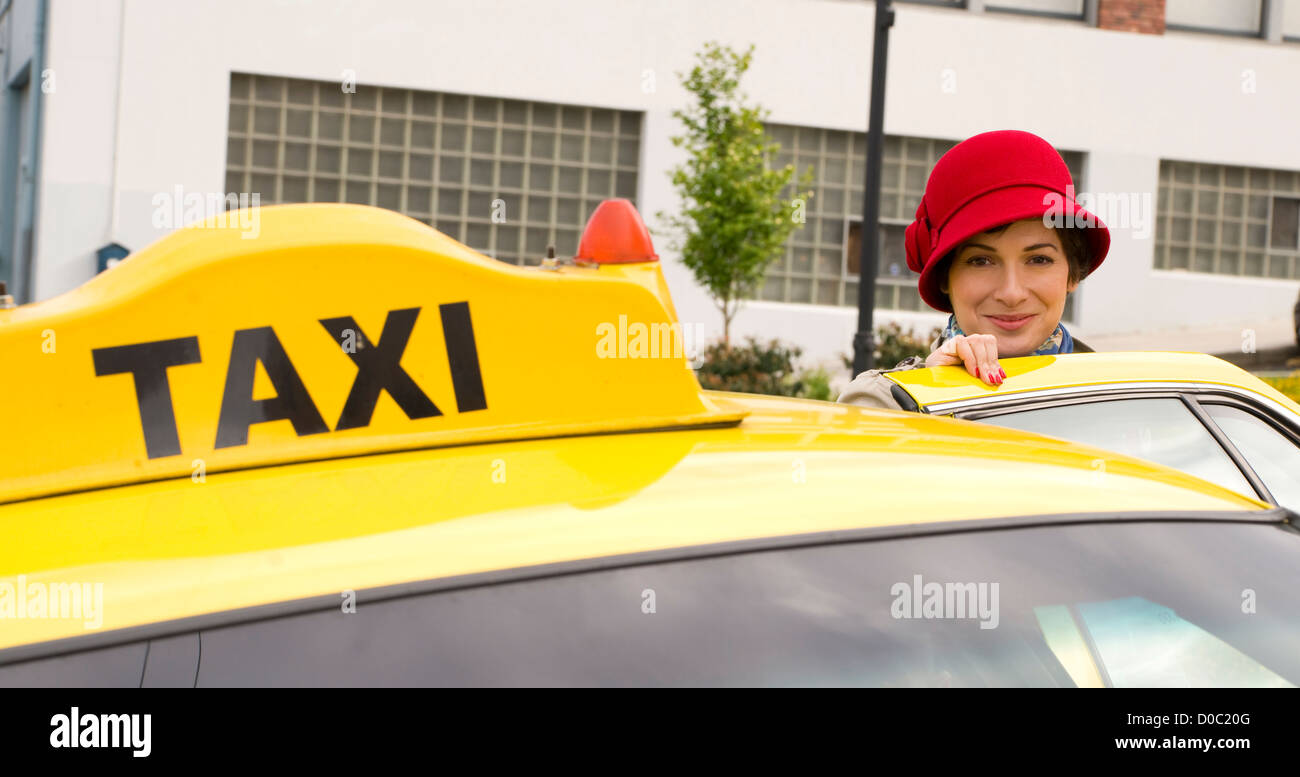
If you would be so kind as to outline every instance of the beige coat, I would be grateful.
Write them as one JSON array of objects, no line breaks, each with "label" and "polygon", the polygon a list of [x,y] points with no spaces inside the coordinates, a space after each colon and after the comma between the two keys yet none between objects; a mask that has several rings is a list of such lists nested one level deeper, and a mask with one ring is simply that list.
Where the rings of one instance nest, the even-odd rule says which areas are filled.
[{"label": "beige coat", "polygon": [[[892,368],[869,370],[858,375],[838,398],[838,402],[868,407],[915,411],[919,410],[916,403],[902,388],[885,376],[886,373],[902,370],[918,369],[925,366],[925,358],[914,356],[904,360]],[[1094,352],[1091,348],[1078,339],[1074,339],[1074,353]],[[931,344],[930,349],[932,353],[938,349],[942,343],[942,335]]]}]

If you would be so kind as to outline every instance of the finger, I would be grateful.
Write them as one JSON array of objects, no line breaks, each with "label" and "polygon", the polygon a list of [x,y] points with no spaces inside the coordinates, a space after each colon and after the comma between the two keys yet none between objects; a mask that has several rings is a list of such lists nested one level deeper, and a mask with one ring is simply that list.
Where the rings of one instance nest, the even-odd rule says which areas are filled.
[{"label": "finger", "polygon": [[956,343],[957,352],[967,371],[972,375],[980,378],[980,369],[978,359],[968,338],[964,338]]},{"label": "finger", "polygon": [[942,349],[948,358],[948,363],[954,365],[963,363],[963,357],[959,349],[961,345],[966,339],[962,336],[957,336],[945,342]]},{"label": "finger", "polygon": [[956,354],[954,338],[947,340],[926,359],[926,366],[941,366],[954,365],[960,363],[962,359]]},{"label": "finger", "polygon": [[1005,379],[1006,375],[1005,371],[1000,364],[998,346],[996,336],[988,336],[989,342],[989,355],[988,359],[990,372],[994,375],[999,385]]},{"label": "finger", "polygon": [[991,385],[997,385],[999,381],[997,373],[997,345],[995,336],[980,335],[972,338],[972,349],[979,363],[981,380]]},{"label": "finger", "polygon": [[1005,380],[1006,376],[1005,371],[1000,364],[997,340],[995,336],[989,336],[989,355],[988,359],[990,372],[995,379],[995,385],[999,385]]}]

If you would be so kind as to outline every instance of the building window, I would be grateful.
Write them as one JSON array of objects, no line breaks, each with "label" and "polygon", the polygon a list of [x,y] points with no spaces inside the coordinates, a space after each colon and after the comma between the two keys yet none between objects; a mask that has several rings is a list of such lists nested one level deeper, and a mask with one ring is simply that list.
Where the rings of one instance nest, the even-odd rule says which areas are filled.
[{"label": "building window", "polygon": [[1085,15],[1085,5],[1084,0],[991,0],[985,4],[985,11],[1016,13],[1059,18],[1082,20]]},{"label": "building window", "polygon": [[[813,170],[813,196],[806,209],[807,222],[792,234],[783,257],[773,264],[755,298],[772,301],[857,307],[865,164],[866,134],[788,125],[769,124],[768,132],[782,147],[774,161],[776,168],[793,163],[797,176],[810,166]],[[904,238],[905,228],[912,221],[934,163],[957,141],[886,135],[884,140],[880,216],[880,245],[875,304],[878,309],[931,311],[917,292],[917,274],[907,267]],[[1079,189],[1083,154],[1067,151],[1061,153]],[[1074,293],[1067,298],[1065,320],[1072,320]],[[793,197],[793,185],[783,194]]]},{"label": "building window", "polygon": [[1294,42],[1300,42],[1300,0],[1282,0],[1282,8],[1281,31],[1283,40]]},{"label": "building window", "polygon": [[538,264],[552,244],[560,256],[573,256],[585,221],[603,199],[620,196],[636,201],[640,151],[641,113],[600,108],[357,85],[354,93],[345,93],[338,82],[319,82],[232,73],[226,184],[229,192],[258,192],[263,204],[297,202],[350,202],[392,209],[423,222],[482,253],[513,264]]},{"label": "building window", "polygon": [[1272,216],[1270,230],[1270,249],[1280,249],[1284,251],[1295,251],[1300,248],[1300,199],[1284,197],[1273,197],[1272,202]]},{"label": "building window", "polygon": [[1166,0],[1166,29],[1254,36],[1260,36],[1262,28],[1262,0]]},{"label": "building window", "polygon": [[1300,279],[1300,267],[1297,263],[1297,203],[1300,199],[1300,174],[1289,171],[1163,160],[1160,165],[1160,189],[1157,217],[1155,266],[1159,269],[1195,271],[1228,275]]}]

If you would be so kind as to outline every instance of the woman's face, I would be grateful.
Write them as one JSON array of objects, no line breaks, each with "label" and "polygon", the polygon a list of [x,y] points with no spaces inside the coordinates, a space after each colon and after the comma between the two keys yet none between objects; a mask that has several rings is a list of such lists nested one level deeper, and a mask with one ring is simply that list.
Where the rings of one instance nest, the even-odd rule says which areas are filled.
[{"label": "woman's face", "polygon": [[1067,296],[1078,284],[1069,282],[1069,265],[1056,231],[1044,225],[1040,217],[1016,221],[999,233],[983,233],[966,240],[958,249],[941,289],[949,295],[957,323],[966,334],[991,334],[997,338],[999,356],[1005,358],[1030,354],[1051,335],[1061,318]]}]

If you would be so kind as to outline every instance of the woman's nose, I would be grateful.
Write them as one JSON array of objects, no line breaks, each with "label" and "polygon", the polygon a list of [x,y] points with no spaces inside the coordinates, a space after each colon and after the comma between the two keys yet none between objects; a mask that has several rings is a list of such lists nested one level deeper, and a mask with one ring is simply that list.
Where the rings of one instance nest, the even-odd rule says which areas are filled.
[{"label": "woman's nose", "polygon": [[1004,265],[995,296],[999,303],[1013,309],[1025,300],[1029,293],[1024,283],[1019,269],[1015,263]]}]

